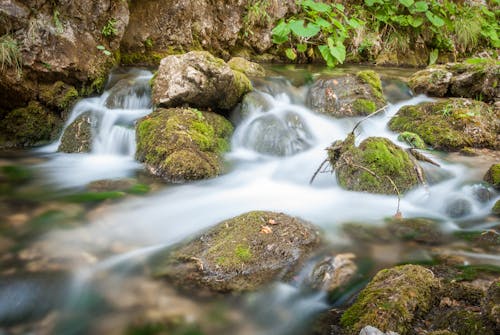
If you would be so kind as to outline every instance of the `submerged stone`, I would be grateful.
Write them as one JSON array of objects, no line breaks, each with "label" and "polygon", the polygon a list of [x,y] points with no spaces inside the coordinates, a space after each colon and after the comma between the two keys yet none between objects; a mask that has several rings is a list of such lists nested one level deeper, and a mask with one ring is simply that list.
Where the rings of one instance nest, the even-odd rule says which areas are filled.
[{"label": "submerged stone", "polygon": [[175,108],[171,109],[158,109],[138,122],[136,133],[137,147],[136,158],[140,161],[145,163],[149,171],[155,175],[162,177],[171,182],[181,182],[215,177],[222,172],[222,154],[229,149],[229,138],[232,134],[233,128],[229,121],[214,113],[204,112],[189,108]]},{"label": "submerged stone", "polygon": [[[109,95],[105,102],[106,107],[110,109],[115,109],[146,108],[151,107],[150,104],[151,87],[148,80],[136,78],[131,79],[122,79],[115,84],[109,91]],[[141,98],[147,101],[148,106],[136,106],[132,105],[132,101],[138,102],[137,101],[141,102]],[[131,97],[135,98],[132,100]]]},{"label": "submerged stone", "polygon": [[389,128],[394,131],[405,132],[409,131],[419,135],[427,144],[438,150],[457,151],[467,147],[480,148],[488,148],[496,150],[500,149],[500,139],[498,135],[500,131],[500,110],[495,110],[483,102],[471,100],[454,98],[435,102],[427,102],[412,106],[402,107],[389,123]]},{"label": "submerged stone", "polygon": [[252,291],[275,280],[289,280],[298,268],[320,244],[319,232],[311,225],[299,219],[280,213],[255,211],[221,222],[211,229],[184,245],[157,257],[155,268],[155,275],[169,279],[182,288],[190,291],[207,289],[213,292],[233,292]]}]

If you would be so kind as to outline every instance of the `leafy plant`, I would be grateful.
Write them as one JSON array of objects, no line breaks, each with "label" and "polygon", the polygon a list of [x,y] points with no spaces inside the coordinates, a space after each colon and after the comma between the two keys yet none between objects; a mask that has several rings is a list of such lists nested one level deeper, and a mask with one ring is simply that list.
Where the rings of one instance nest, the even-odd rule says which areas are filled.
[{"label": "leafy plant", "polygon": [[64,30],[64,29],[59,17],[60,15],[58,9],[54,9],[53,13],[53,17],[54,25],[58,34],[61,34]]},{"label": "leafy plant", "polygon": [[111,56],[112,55],[111,51],[107,50],[105,46],[101,45],[98,45],[97,48],[98,50],[103,51],[101,52],[107,56]]},{"label": "leafy plant", "polygon": [[101,32],[104,37],[109,38],[116,36],[118,31],[117,30],[116,26],[117,20],[113,18],[112,18],[108,20],[106,24],[103,28]]},{"label": "leafy plant", "polygon": [[249,34],[253,34],[252,29],[256,26],[265,26],[271,22],[271,18],[267,11],[271,4],[270,4],[269,0],[254,0],[247,6],[245,15],[243,18],[243,35],[248,36]]},{"label": "leafy plant", "polygon": [[17,42],[11,35],[7,34],[0,37],[0,62],[1,66],[0,68],[2,71],[7,67],[11,67],[15,68],[19,76],[22,74],[22,56]]}]

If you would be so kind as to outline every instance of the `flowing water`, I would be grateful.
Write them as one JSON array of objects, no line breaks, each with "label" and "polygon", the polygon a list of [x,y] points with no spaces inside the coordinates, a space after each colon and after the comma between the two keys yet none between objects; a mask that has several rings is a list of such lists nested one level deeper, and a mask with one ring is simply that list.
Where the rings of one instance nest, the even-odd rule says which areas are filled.
[{"label": "flowing water", "polygon": [[[406,261],[428,261],[431,252],[422,246],[403,246],[398,243],[365,247],[353,244],[341,231],[342,224],[352,221],[381,226],[383,219],[395,215],[398,204],[398,197],[345,191],[339,187],[331,173],[320,173],[310,185],[310,178],[326,156],[325,149],[335,140],[344,139],[360,118],[335,119],[314,113],[304,105],[308,86],[301,78],[312,78],[318,74],[313,71],[294,71],[278,69],[277,76],[256,82],[255,102],[247,102],[231,116],[238,124],[232,139],[232,149],[226,154],[227,172],[218,178],[182,185],[167,185],[145,176],[140,164],[134,160],[135,145],[134,122],[151,112],[149,81],[152,75],[148,70],[134,70],[113,73],[103,95],[82,100],[74,108],[67,125],[84,113],[91,112],[93,139],[91,153],[67,154],[57,152],[60,141],[33,152],[14,157],[5,157],[0,163],[4,166],[15,164],[25,166],[34,176],[28,183],[9,190],[11,195],[4,208],[11,214],[3,217],[11,227],[22,220],[23,212],[35,211],[24,198],[30,193],[33,202],[45,208],[30,216],[31,223],[60,205],[65,207],[64,213],[73,213],[59,225],[37,238],[25,233],[12,234],[9,252],[1,261],[5,276],[0,281],[0,324],[11,324],[24,318],[27,325],[43,312],[33,306],[53,292],[59,292],[44,309],[53,310],[53,304],[58,312],[44,319],[48,323],[56,325],[54,332],[61,334],[110,333],[131,320],[138,310],[170,311],[173,305],[185,306],[193,319],[219,324],[207,316],[220,309],[232,326],[213,326],[213,333],[244,334],[308,334],[311,318],[330,306],[343,303],[345,296],[331,302],[322,292],[311,292],[304,288],[301,274],[291,283],[276,283],[262,291],[239,298],[216,299],[218,303],[204,301],[195,303],[169,288],[159,287],[144,274],[148,259],[158,251],[173,245],[225,219],[253,210],[278,211],[300,217],[321,227],[327,240],[338,251],[358,250],[359,259],[369,259],[372,265],[364,281],[377,269]],[[499,195],[479,182],[489,163],[470,160],[474,165],[456,161],[450,156],[432,151],[428,155],[441,164],[441,168],[423,165],[429,177],[429,185],[419,187],[402,197],[399,209],[405,217],[425,217],[439,220],[444,235],[463,230],[479,230],[497,226],[500,222],[487,216]],[[98,205],[74,205],[60,200],[69,194],[82,192],[91,181],[132,177],[152,186],[153,192],[143,196],[131,196],[119,201],[108,201]],[[356,131],[357,143],[370,136],[384,136],[405,147],[387,127],[388,120],[402,107],[432,100],[425,96],[412,96],[400,81],[387,72],[384,83],[387,92],[395,92],[385,112],[364,121]],[[12,286],[23,280],[26,271],[64,270],[72,275],[57,276],[57,284],[47,288],[45,277],[35,278],[25,285]],[[476,262],[500,265],[500,256],[492,254],[472,252],[466,248],[448,248],[447,252],[464,256]],[[17,317],[2,310],[19,295],[25,297]],[[52,222],[50,214],[45,221]]]}]

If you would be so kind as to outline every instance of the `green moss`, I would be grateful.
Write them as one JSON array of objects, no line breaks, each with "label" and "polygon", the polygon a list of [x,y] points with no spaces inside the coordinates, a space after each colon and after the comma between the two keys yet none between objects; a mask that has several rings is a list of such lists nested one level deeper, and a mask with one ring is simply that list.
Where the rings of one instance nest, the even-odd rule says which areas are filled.
[{"label": "green moss", "polygon": [[121,65],[141,65],[158,66],[161,60],[166,57],[170,55],[180,54],[183,51],[177,50],[171,47],[165,51],[160,52],[150,51],[143,52],[123,53],[121,55]]},{"label": "green moss", "polygon": [[500,200],[496,201],[496,202],[492,208],[491,212],[496,215],[499,216],[500,216]]},{"label": "green moss", "polygon": [[6,180],[11,183],[22,183],[27,181],[31,179],[32,177],[32,171],[22,166],[12,165],[7,165],[9,166],[4,166],[0,167],[0,176],[4,176]]},{"label": "green moss", "polygon": [[471,281],[479,278],[481,274],[487,273],[492,274],[500,274],[500,267],[493,265],[486,264],[482,265],[477,265],[459,266],[460,273],[453,279],[456,281]]},{"label": "green moss", "polygon": [[147,185],[143,184],[138,183],[140,184],[136,184],[126,190],[125,192],[130,194],[141,195],[145,194],[150,192],[151,188]]},{"label": "green moss", "polygon": [[439,316],[435,323],[435,327],[443,329],[449,329],[454,332],[458,335],[494,335],[494,331],[485,326],[482,319],[481,314],[466,310],[453,310]]},{"label": "green moss", "polygon": [[384,100],[382,85],[382,83],[379,76],[375,71],[371,70],[364,70],[366,71],[361,71],[356,74],[357,77],[362,81],[370,86],[373,94],[376,97],[381,100]]},{"label": "green moss", "polygon": [[98,202],[110,199],[118,199],[124,197],[127,193],[116,191],[111,191],[107,192],[90,192],[74,194],[63,197],[63,200],[70,202],[79,203],[83,203]]},{"label": "green moss", "polygon": [[406,143],[412,147],[415,148],[419,149],[423,149],[427,148],[425,143],[420,136],[414,133],[410,132],[403,132],[398,136],[398,140]]},{"label": "green moss", "polygon": [[232,70],[241,72],[248,76],[261,77],[265,76],[266,72],[264,68],[260,65],[256,63],[251,62],[241,57],[234,57],[227,63]]},{"label": "green moss", "polygon": [[40,92],[39,96],[42,101],[47,105],[58,109],[62,111],[68,111],[79,97],[78,91],[72,86],[65,83],[61,81],[58,81],[52,85],[42,85],[40,88]]},{"label": "green moss", "polygon": [[419,313],[424,313],[430,309],[432,302],[432,289],[439,284],[432,272],[423,267],[415,265],[406,265],[380,271],[359,295],[356,301],[341,317],[341,325],[346,328],[353,334],[357,334],[365,325],[371,325],[385,332],[390,330],[404,335],[409,333],[413,321]]},{"label": "green moss", "polygon": [[363,114],[368,115],[375,112],[377,108],[375,102],[365,99],[356,99],[353,103],[353,109],[359,114]]},{"label": "green moss", "polygon": [[485,181],[491,184],[494,188],[499,189],[500,189],[500,164],[493,164],[489,169],[486,174],[484,178]]}]

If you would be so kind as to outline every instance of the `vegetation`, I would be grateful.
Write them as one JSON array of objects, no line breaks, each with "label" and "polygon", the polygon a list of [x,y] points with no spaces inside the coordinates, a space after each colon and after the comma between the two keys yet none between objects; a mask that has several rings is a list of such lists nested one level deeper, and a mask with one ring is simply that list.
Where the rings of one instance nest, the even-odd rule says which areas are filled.
[{"label": "vegetation", "polygon": [[382,49],[405,52],[420,44],[428,51],[430,64],[436,62],[440,52],[451,53],[471,53],[479,47],[500,48],[499,10],[492,11],[485,6],[474,6],[450,1],[378,0],[355,1],[347,7],[337,3],[328,4],[311,0],[300,0],[301,12],[290,18],[280,20],[272,31],[274,44],[285,46],[284,53],[291,60],[303,61],[313,59],[320,55],[329,67],[345,62],[347,52],[358,53],[361,58],[368,59],[372,56],[370,50],[378,44],[378,52]]},{"label": "vegetation", "polygon": [[0,68],[3,72],[7,67],[13,67],[17,72],[20,76],[22,72],[22,58],[17,41],[11,36],[11,35],[7,34],[0,37]]},{"label": "vegetation", "polygon": [[118,33],[116,26],[117,20],[113,18],[112,18],[108,20],[106,24],[101,31],[103,36],[107,38],[111,38],[117,35],[117,31]]}]

